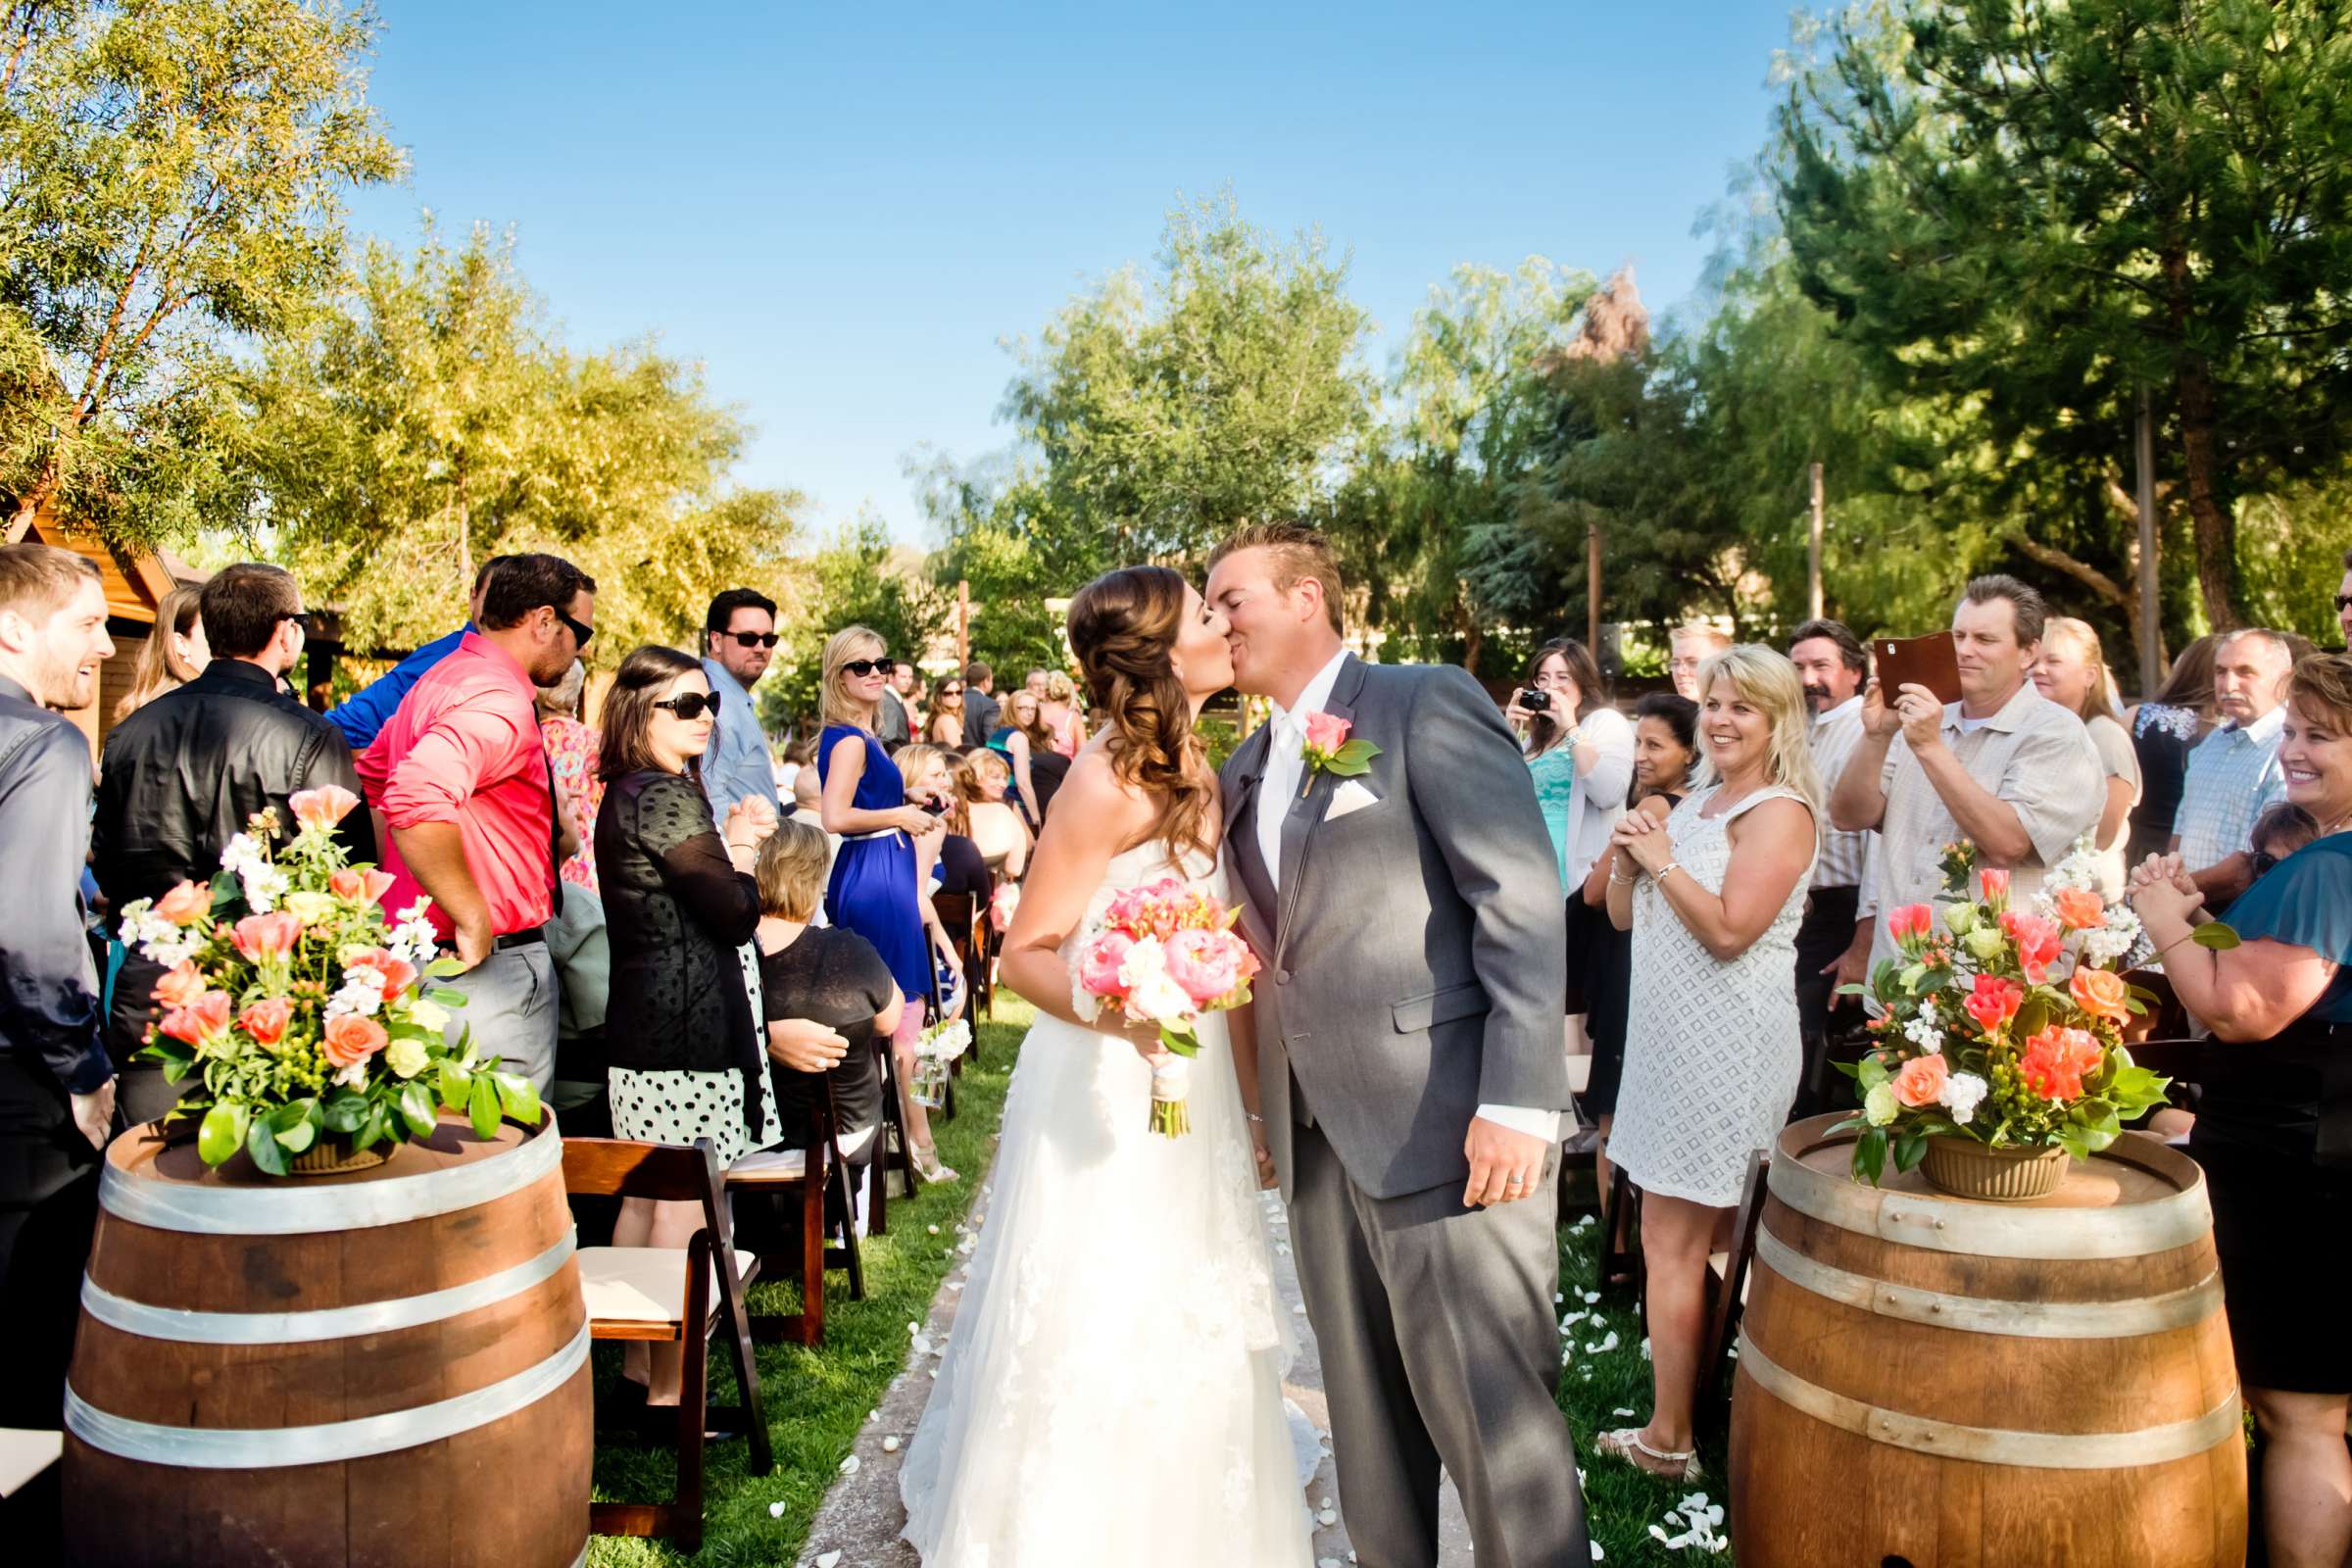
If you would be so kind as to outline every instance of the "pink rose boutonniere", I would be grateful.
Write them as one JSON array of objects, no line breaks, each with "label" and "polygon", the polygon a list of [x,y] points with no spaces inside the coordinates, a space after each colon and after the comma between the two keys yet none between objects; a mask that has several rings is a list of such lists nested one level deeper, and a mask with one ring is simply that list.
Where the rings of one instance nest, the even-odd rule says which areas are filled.
[{"label": "pink rose boutonniere", "polygon": [[1326,712],[1305,714],[1301,722],[1306,736],[1301,750],[1303,768],[1300,798],[1305,798],[1318,772],[1344,778],[1368,772],[1369,762],[1380,751],[1366,740],[1350,739],[1351,721]]}]

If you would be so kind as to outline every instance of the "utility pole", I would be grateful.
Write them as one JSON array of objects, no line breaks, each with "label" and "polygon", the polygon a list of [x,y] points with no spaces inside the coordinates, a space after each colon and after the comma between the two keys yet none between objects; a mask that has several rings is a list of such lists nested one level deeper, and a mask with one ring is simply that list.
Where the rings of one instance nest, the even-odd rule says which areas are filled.
[{"label": "utility pole", "polygon": [[960,678],[961,671],[970,662],[968,633],[970,610],[969,580],[959,579],[956,590],[956,677]]},{"label": "utility pole", "polygon": [[2138,520],[2137,589],[2139,602],[2138,634],[2142,701],[2154,696],[2162,681],[2157,550],[2158,546],[2154,495],[2154,423],[2151,393],[2143,388],[2137,421],[2135,462]]},{"label": "utility pole", "polygon": [[1600,656],[1601,547],[1599,531],[1596,520],[1588,523],[1588,650],[1597,662]]},{"label": "utility pole", "polygon": [[1810,466],[1810,511],[1808,564],[1808,617],[1817,619],[1824,615],[1823,557],[1824,553],[1825,510],[1824,466],[1816,461]]}]

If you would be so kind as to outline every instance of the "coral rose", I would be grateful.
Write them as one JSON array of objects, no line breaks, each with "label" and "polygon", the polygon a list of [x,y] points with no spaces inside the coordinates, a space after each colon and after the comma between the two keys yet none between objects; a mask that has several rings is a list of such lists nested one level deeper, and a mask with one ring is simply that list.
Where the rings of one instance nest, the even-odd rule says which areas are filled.
[{"label": "coral rose", "polygon": [[2042,917],[2014,912],[2002,915],[2001,926],[2017,947],[2021,967],[2030,982],[2038,983],[2045,978],[2048,968],[2059,956],[2063,941],[2062,932],[2056,922]]},{"label": "coral rose", "polygon": [[2016,1014],[2022,1003],[2023,991],[2015,982],[1999,977],[1980,974],[1975,977],[1971,993],[1962,1003],[1963,1007],[1985,1035],[1991,1035],[2005,1022]]},{"label": "coral rose", "polygon": [[1328,754],[1335,753],[1348,742],[1351,729],[1351,721],[1328,712],[1316,712],[1303,715],[1301,721],[1307,747]]},{"label": "coral rose", "polygon": [[2060,921],[2067,928],[2080,930],[2096,928],[2103,922],[2105,908],[2104,900],[2095,892],[2085,889],[2060,889],[2053,897],[2052,904]]},{"label": "coral rose", "polygon": [[2119,1028],[2127,1025],[2132,1017],[2129,985],[2121,976],[2109,971],[2084,966],[2076,968],[2070,979],[2070,990],[2076,1002],[2089,1014],[2115,1023]]},{"label": "coral rose", "polygon": [[190,880],[179,882],[153,905],[154,912],[177,926],[186,927],[210,915],[213,898],[209,885]]},{"label": "coral rose", "polygon": [[397,998],[418,979],[419,972],[415,965],[395,956],[385,948],[369,948],[355,954],[347,949],[343,956],[346,972],[354,968],[372,970],[379,979],[382,998],[388,1002]]},{"label": "coral rose", "polygon": [[2082,1097],[2083,1076],[2094,1073],[2104,1061],[2104,1053],[2096,1039],[2085,1031],[2052,1026],[2032,1037],[2018,1062],[2018,1072],[2036,1093],[2051,1101],[2066,1102]]},{"label": "coral rose", "polygon": [[1913,943],[1925,937],[1933,927],[1934,913],[1930,906],[1924,903],[1903,906],[1889,912],[1886,918],[1889,937],[1899,945],[1907,948]]},{"label": "coral rose", "polygon": [[1980,872],[1981,900],[1998,911],[2006,908],[2011,893],[2011,871],[2003,868],[1985,868]]},{"label": "coral rose", "polygon": [[208,981],[191,960],[183,960],[158,978],[153,989],[153,999],[167,1007],[178,1007],[186,1005],[202,995],[207,988]]},{"label": "coral rose", "polygon": [[295,792],[289,799],[289,805],[299,824],[306,829],[330,830],[360,803],[360,797],[339,786],[329,785],[318,788]]},{"label": "coral rose", "polygon": [[1940,1053],[1912,1057],[1905,1062],[1892,1080],[1893,1093],[1903,1105],[1913,1108],[1920,1108],[1938,1102],[1949,1073],[1949,1063]]},{"label": "coral rose", "polygon": [[285,998],[269,998],[249,1004],[239,1013],[237,1023],[259,1044],[265,1047],[274,1047],[283,1039],[293,1007],[292,1000]]},{"label": "coral rose", "polygon": [[368,867],[347,867],[333,871],[328,880],[329,890],[337,897],[355,905],[375,904],[392,886],[394,879],[389,873]]},{"label": "coral rose", "polygon": [[259,963],[290,953],[302,936],[302,921],[290,911],[276,911],[266,914],[248,915],[237,922],[234,929],[233,942],[239,953],[252,962]]},{"label": "coral rose", "polygon": [[348,1068],[364,1062],[386,1046],[388,1039],[385,1029],[373,1019],[346,1013],[328,1020],[321,1047],[322,1053],[330,1062],[339,1068]]},{"label": "coral rose", "polygon": [[164,1034],[192,1046],[200,1046],[225,1033],[229,1023],[231,1000],[225,991],[207,991],[190,1002],[166,1013],[158,1026]]}]

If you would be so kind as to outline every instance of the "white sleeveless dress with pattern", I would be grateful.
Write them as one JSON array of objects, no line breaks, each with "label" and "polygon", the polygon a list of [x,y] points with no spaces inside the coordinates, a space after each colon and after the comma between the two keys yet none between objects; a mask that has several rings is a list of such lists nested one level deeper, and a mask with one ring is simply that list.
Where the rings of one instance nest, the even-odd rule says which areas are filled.
[{"label": "white sleeveless dress with pattern", "polygon": [[[1739,1202],[1750,1152],[1769,1148],[1786,1120],[1803,1073],[1801,1027],[1794,990],[1794,945],[1811,876],[1811,858],[1770,925],[1740,956],[1726,962],[1710,955],[1668,905],[1654,878],[1643,876],[1634,890],[1631,973],[1624,1071],[1607,1152],[1643,1191],[1719,1207]],[[1665,824],[1681,873],[1720,897],[1731,858],[1728,825],[1767,799],[1803,800],[1793,791],[1774,786],[1753,793],[1716,819],[1699,814],[1717,791],[1687,795]]]},{"label": "white sleeveless dress with pattern", "polygon": [[[1151,1069],[1127,1041],[1042,1016],[1020,1048],[977,1246],[932,1397],[906,1454],[901,1484],[909,1540],[928,1568],[1308,1568],[1311,1543],[1280,1384],[1295,1343],[1274,1296],[1271,1250],[1223,1018],[1208,1017],[1190,1079],[1191,1133],[1173,1140],[1149,1131]],[[1117,855],[1090,905],[1085,932],[1116,893],[1172,875],[1225,899],[1224,873],[1205,857],[1180,869],[1155,842]]]}]

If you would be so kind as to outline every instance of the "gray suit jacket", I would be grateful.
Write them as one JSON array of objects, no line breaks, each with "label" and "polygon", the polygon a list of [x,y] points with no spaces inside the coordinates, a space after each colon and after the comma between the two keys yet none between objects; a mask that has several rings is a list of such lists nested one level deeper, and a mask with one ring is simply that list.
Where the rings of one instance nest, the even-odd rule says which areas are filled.
[{"label": "gray suit jacket", "polygon": [[[1548,836],[1518,746],[1485,691],[1460,667],[1371,665],[1349,657],[1326,708],[1380,750],[1359,781],[1380,800],[1332,823],[1323,817],[1342,780],[1314,773],[1303,797],[1277,802],[1259,795],[1271,727],[1250,736],[1222,769],[1229,852],[1250,939],[1266,965],[1254,988],[1262,1107],[1288,1198],[1294,1075],[1312,1115],[1358,1189],[1382,1199],[1465,1181],[1464,1136],[1479,1103],[1565,1109],[1570,1102],[1562,1031],[1565,979],[1564,900]],[[1258,814],[1284,811],[1279,900],[1258,849]]]}]

